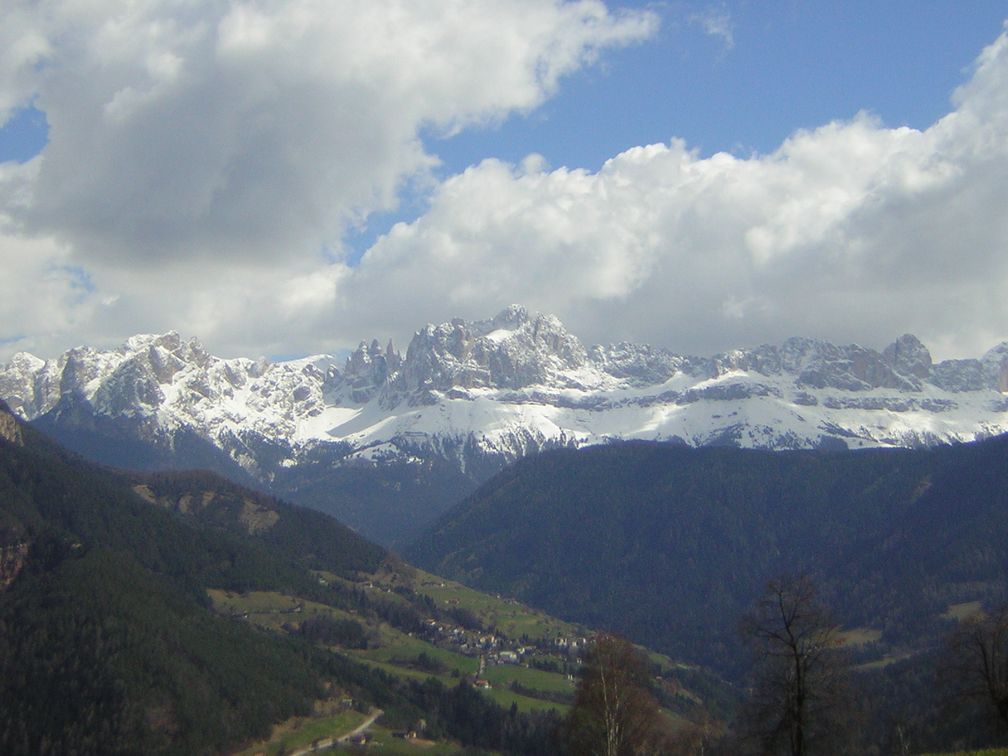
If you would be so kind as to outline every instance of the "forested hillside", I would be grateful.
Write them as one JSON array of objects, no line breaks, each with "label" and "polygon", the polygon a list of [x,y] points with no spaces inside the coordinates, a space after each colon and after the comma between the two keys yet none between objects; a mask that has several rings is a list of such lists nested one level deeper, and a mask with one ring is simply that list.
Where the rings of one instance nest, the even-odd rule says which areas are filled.
[{"label": "forested hillside", "polygon": [[[430,736],[519,752],[548,749],[556,718],[509,711],[470,687],[394,674],[350,656],[346,650],[421,629],[426,618],[443,616],[430,600],[404,587],[393,597],[364,591],[348,577],[374,572],[388,555],[321,513],[295,508],[205,474],[124,475],[93,466],[47,441],[0,407],[0,684],[0,752],[7,754],[120,753],[207,753],[227,751],[270,735],[274,724],[349,700],[361,714],[339,714],[338,721],[381,708],[392,723],[425,719]],[[250,609],[229,609],[264,601],[284,604],[286,610],[269,610],[267,622],[249,620]],[[311,621],[300,612],[310,604]]]},{"label": "forested hillside", "polygon": [[[821,598],[851,637],[864,716],[854,737],[861,745],[894,749],[903,735],[938,746],[994,742],[978,725],[978,709],[951,713],[934,682],[943,639],[967,611],[1001,600],[1007,563],[1008,439],[925,451],[775,453],[637,443],[551,453],[528,459],[501,474],[447,515],[413,552],[426,563],[505,597],[484,596],[415,569],[329,518],[201,472],[125,473],[94,467],[0,411],[0,749],[5,753],[126,752],[205,753],[272,741],[271,753],[288,742],[272,728],[281,721],[358,722],[380,707],[390,730],[423,720],[428,735],[447,743],[515,753],[556,753],[574,688],[566,675],[577,670],[589,626],[622,632],[673,657],[650,656],[648,676],[670,742],[733,748],[732,713],[745,685],[733,689],[694,663],[705,664],[742,684],[748,664],[737,622],[773,575],[812,572]],[[570,625],[528,610],[507,596],[516,596],[578,623]],[[473,684],[485,673],[496,689],[480,693]],[[498,665],[484,671],[483,655]]]},{"label": "forested hillside", "polygon": [[877,648],[928,644],[948,627],[941,616],[953,604],[1001,599],[1008,565],[1008,437],[999,437],[982,443],[932,449],[849,452],[769,452],[723,448],[691,449],[652,443],[629,443],[544,454],[522,461],[497,476],[448,514],[407,552],[418,564],[481,588],[515,596],[567,618],[626,633],[635,640],[679,657],[711,664],[729,673],[738,669],[736,620],[773,575],[807,572],[815,575],[824,598],[846,627],[868,627],[879,634]]},{"label": "forested hillside", "polygon": [[243,589],[251,586],[290,589],[308,585],[307,575],[298,565],[223,530],[192,528],[134,494],[124,482],[54,447],[28,428],[22,428],[24,446],[0,441],[0,490],[3,546],[22,557],[7,564],[9,586],[0,597],[0,712],[0,750],[11,753],[206,751],[265,731],[271,723],[308,708],[328,677],[327,662],[309,647],[267,636],[208,612],[205,585]]}]

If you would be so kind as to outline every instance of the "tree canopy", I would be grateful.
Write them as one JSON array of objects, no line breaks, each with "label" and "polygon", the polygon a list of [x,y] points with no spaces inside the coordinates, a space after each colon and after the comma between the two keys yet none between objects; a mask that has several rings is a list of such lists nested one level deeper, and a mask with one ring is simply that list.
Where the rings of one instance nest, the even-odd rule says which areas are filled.
[{"label": "tree canopy", "polygon": [[601,756],[625,756],[656,751],[659,723],[658,706],[650,692],[646,657],[628,641],[615,635],[601,634],[595,640],[584,659],[574,705],[568,719],[568,745],[573,754],[597,754]]}]

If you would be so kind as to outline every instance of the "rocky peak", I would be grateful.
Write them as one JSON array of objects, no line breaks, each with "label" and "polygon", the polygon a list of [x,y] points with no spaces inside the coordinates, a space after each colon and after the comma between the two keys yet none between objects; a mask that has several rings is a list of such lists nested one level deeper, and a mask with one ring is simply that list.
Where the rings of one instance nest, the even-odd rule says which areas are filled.
[{"label": "rocky peak", "polygon": [[77,347],[68,351],[62,358],[63,365],[60,377],[60,395],[75,392],[84,393],[87,386],[91,381],[101,376],[107,363],[112,360],[102,359],[102,355],[89,347]]},{"label": "rocky peak", "polygon": [[792,338],[786,341],[781,348],[781,370],[796,373],[798,384],[813,388],[833,388],[850,391],[859,391],[882,388],[910,391],[920,390],[920,383],[913,378],[897,373],[882,354],[873,349],[854,344],[839,346],[821,340]]},{"label": "rocky peak", "polygon": [[929,381],[936,386],[946,391],[954,392],[973,391],[979,391],[986,387],[982,363],[976,359],[958,359],[956,360],[946,360],[933,365]]},{"label": "rocky peak", "polygon": [[381,349],[376,340],[372,340],[370,345],[365,341],[361,341],[356,350],[350,354],[347,358],[344,369],[344,373],[348,375],[356,375],[360,373],[371,366],[376,358],[382,354]]},{"label": "rocky peak", "polygon": [[[350,444],[364,457],[376,448],[384,456],[393,447],[411,455],[429,443],[430,452],[473,462],[483,452],[515,458],[536,449],[623,437],[679,438],[696,446],[723,441],[774,448],[798,448],[817,444],[824,435],[855,439],[855,444],[894,445],[966,439],[1008,427],[1008,400],[994,391],[1008,392],[1008,341],[978,359],[947,361],[932,365],[929,351],[913,336],[903,335],[883,351],[804,338],[701,357],[684,356],[644,344],[624,343],[587,350],[555,317],[512,306],[485,320],[455,320],[419,329],[402,357],[392,344],[366,340],[337,365],[325,355],[271,363],[263,359],[211,357],[197,339],[185,340],[175,332],[135,337],[117,349],[102,351],[80,346],[49,362],[22,353],[0,369],[0,394],[23,417],[87,429],[106,428],[169,447],[179,432],[197,434],[263,479],[328,443]],[[420,405],[441,404],[439,412],[424,412]],[[418,408],[416,412],[395,410],[402,405]],[[932,427],[948,429],[935,436]]]},{"label": "rocky peak", "polygon": [[917,378],[923,380],[927,379],[930,375],[932,367],[932,359],[929,351],[916,337],[910,334],[904,334],[884,349],[883,354],[884,362],[896,371],[904,376]]},{"label": "rocky peak", "polygon": [[0,397],[4,397],[13,411],[28,418],[37,414],[37,404],[45,404],[46,386],[48,375],[46,362],[26,352],[16,353],[7,367],[0,370]]},{"label": "rocky peak", "polygon": [[191,338],[186,344],[182,356],[185,361],[196,365],[202,368],[207,368],[211,363],[213,358],[199,340],[195,338]]},{"label": "rocky peak", "polygon": [[376,338],[369,343],[362,341],[354,352],[347,357],[341,380],[349,388],[351,401],[362,403],[369,401],[378,390],[384,387],[400,366],[402,359],[390,340],[384,351]]},{"label": "rocky peak", "polygon": [[[890,359],[876,351],[856,344],[840,346],[818,339],[792,337],[779,346],[764,345],[751,349],[735,350],[721,354],[707,360],[694,358],[689,361],[691,373],[706,372],[713,378],[731,371],[746,371],[768,376],[793,374],[798,384],[812,388],[834,388],[849,391],[858,391],[882,388],[912,391],[920,391],[920,385],[917,374],[895,370]],[[922,359],[919,354],[910,350],[911,343],[907,342],[905,352],[901,364],[916,366]],[[926,360],[930,366],[929,353]]]},{"label": "rocky peak", "polygon": [[645,345],[623,342],[605,346],[593,345],[589,357],[590,361],[607,374],[636,386],[654,385],[663,383],[676,374],[686,369],[688,361],[666,350]]},{"label": "rocky peak", "polygon": [[126,353],[137,353],[152,347],[162,348],[172,352],[178,351],[182,344],[181,336],[175,331],[169,331],[163,334],[138,334],[128,338],[119,351]]},{"label": "rocky peak", "polygon": [[1008,340],[989,350],[980,360],[988,387],[995,389],[1003,393],[1008,392]]},{"label": "rocky peak", "polygon": [[448,391],[452,389],[499,388],[515,389],[543,383],[558,377],[562,371],[579,368],[587,363],[587,352],[578,339],[567,332],[556,317],[541,314],[531,317],[523,307],[511,306],[491,319],[471,322],[459,319],[438,325],[429,325],[415,334],[409,345],[395,388],[402,392]]},{"label": "rocky peak", "polygon": [[390,372],[398,370],[402,363],[402,357],[395,348],[391,338],[386,345],[385,356]]},{"label": "rocky peak", "polygon": [[945,360],[933,366],[929,380],[935,385],[945,390],[954,392],[973,391],[988,389],[1008,394],[1008,342],[1003,342],[987,352],[979,359],[965,359]]},{"label": "rocky peak", "polygon": [[123,361],[108,377],[103,380],[94,395],[93,404],[101,411],[113,416],[133,414],[139,412],[150,414],[160,405],[164,398],[157,375],[147,352],[141,352]]},{"label": "rocky peak", "polygon": [[482,321],[482,323],[488,323],[492,329],[499,329],[503,328],[512,329],[518,328],[526,323],[530,320],[529,314],[526,308],[519,305],[511,304],[488,321]]}]

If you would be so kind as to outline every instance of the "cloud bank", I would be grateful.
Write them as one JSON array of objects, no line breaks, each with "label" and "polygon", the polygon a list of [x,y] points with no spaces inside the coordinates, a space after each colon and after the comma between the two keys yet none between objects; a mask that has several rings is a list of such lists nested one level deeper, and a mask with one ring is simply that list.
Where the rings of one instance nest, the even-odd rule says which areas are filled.
[{"label": "cloud bank", "polygon": [[738,158],[724,153],[702,158],[680,141],[632,148],[609,160],[597,173],[563,168],[547,172],[485,161],[439,186],[428,213],[413,224],[397,226],[368,252],[346,293],[402,303],[405,311],[478,313],[513,299],[558,314],[589,341],[644,340],[699,353],[803,335],[880,345],[905,331],[915,331],[941,354],[977,354],[1008,335],[1008,215],[1004,211],[1004,187],[1008,185],[1008,37],[1004,33],[979,56],[970,80],[953,95],[954,110],[925,131],[885,127],[869,114],[793,134],[772,154]]},{"label": "cloud bank", "polygon": [[[915,332],[940,355],[975,354],[1008,336],[1008,218],[1002,209],[1008,177],[1008,38],[1005,33],[981,53],[968,80],[953,96],[951,113],[924,131],[886,127],[868,114],[795,133],[770,155],[703,157],[681,141],[629,148],[595,172],[563,167],[549,170],[534,155],[518,166],[488,159],[438,184],[423,133],[450,134],[535,110],[572,74],[615,47],[645,41],[658,23],[650,13],[611,11],[600,2],[331,2],[16,3],[0,40],[0,121],[30,102],[46,113],[51,141],[29,164],[0,163],[0,243],[6,272],[0,285],[0,359],[21,348],[48,355],[75,343],[113,343],[136,331],[177,330],[200,337],[221,354],[285,354],[338,349],[366,336],[405,338],[423,322],[488,315],[511,301],[558,314],[585,341],[641,340],[700,354],[800,334],[878,345],[905,331]],[[430,208],[414,223],[397,225],[352,266],[344,259],[340,242],[348,228],[395,204],[404,191],[426,192]]]}]

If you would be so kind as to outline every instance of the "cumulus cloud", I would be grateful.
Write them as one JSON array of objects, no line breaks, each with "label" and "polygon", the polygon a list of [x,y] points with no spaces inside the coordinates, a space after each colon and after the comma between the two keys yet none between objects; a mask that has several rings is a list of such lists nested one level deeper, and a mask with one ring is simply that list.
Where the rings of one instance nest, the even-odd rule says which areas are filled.
[{"label": "cumulus cloud", "polygon": [[0,323],[5,324],[5,331],[0,333],[0,345],[13,349],[30,336],[42,339],[67,332],[89,314],[92,285],[85,271],[72,265],[66,247],[49,238],[28,238],[4,234],[9,222],[0,215],[0,241],[3,251],[3,273],[0,277]]},{"label": "cumulus cloud", "polygon": [[36,91],[32,81],[34,68],[50,53],[49,41],[39,27],[40,21],[25,3],[4,8],[4,23],[0,28],[0,125],[6,122],[16,110],[29,104]]},{"label": "cumulus cloud", "polygon": [[[1008,334],[1008,218],[1003,210],[1008,174],[1008,36],[1002,34],[979,58],[970,80],[954,94],[955,109],[925,131],[885,127],[869,114],[794,134],[773,153],[742,159],[723,153],[703,158],[680,141],[630,149],[608,161],[597,173],[563,168],[543,173],[488,160],[445,182],[436,192],[429,212],[413,224],[396,226],[366,254],[345,292],[348,312],[359,310],[363,298],[395,301],[405,311],[440,318],[449,312],[471,317],[513,300],[556,313],[588,340],[636,339],[703,353],[802,334],[880,346],[903,331],[914,331],[944,355],[978,354]],[[389,315],[376,323],[391,331],[397,325]]]},{"label": "cumulus cloud", "polygon": [[[303,276],[306,260],[320,265],[323,250],[338,250],[344,229],[375,211],[394,207],[403,182],[420,179],[437,161],[418,137],[423,129],[445,134],[531,110],[553,94],[564,76],[593,61],[605,49],[640,41],[654,32],[658,20],[650,12],[610,12],[600,0],[502,0],[426,2],[411,0],[288,0],[185,2],[154,0],[133,3],[14,0],[0,31],[0,124],[29,102],[46,113],[50,143],[26,170],[8,169],[0,185],[0,207],[20,234],[60,239],[104,291],[123,282],[123,297],[148,286],[139,271],[166,271],[187,288],[205,288],[224,264],[241,269],[232,279],[254,279],[254,268],[274,270],[272,280]],[[188,277],[184,282],[178,267],[197,264]]]},{"label": "cumulus cloud", "polygon": [[534,107],[554,91],[561,77],[584,64],[602,48],[639,39],[651,31],[653,17],[640,14],[614,17],[598,1],[569,4],[535,2],[439,3],[299,0],[255,3],[58,3],[43,18],[20,9],[5,27],[19,42],[4,54],[0,75],[8,101],[34,99],[50,123],[50,139],[30,188],[33,198],[23,219],[28,229],[61,234],[92,259],[119,260],[230,256],[268,260],[338,242],[347,220],[394,205],[400,182],[435,163],[416,136],[423,125],[447,131]]},{"label": "cumulus cloud", "polygon": [[702,11],[691,14],[690,19],[692,23],[700,26],[706,34],[719,40],[726,50],[734,48],[734,31],[731,16],[727,9],[723,6],[710,7]]},{"label": "cumulus cloud", "polygon": [[[454,317],[485,317],[513,301],[558,315],[588,343],[635,339],[699,354],[802,335],[881,346],[903,331],[915,332],[940,356],[975,355],[1008,335],[1008,218],[1003,209],[1008,173],[1008,32],[984,49],[947,115],[925,130],[889,128],[867,113],[793,134],[770,155],[702,155],[680,140],[626,149],[594,172],[571,167],[548,168],[538,155],[513,165],[490,158],[436,185],[427,173],[434,161],[418,135],[429,129],[446,134],[533,109],[605,48],[642,39],[654,29],[651,15],[612,13],[598,2],[487,1],[483,3],[342,2],[338,14],[322,2],[174,4],[47,4],[47,12],[13,14],[32,44],[0,59],[0,116],[32,98],[51,123],[51,144],[29,165],[0,164],[0,245],[6,262],[0,357],[22,347],[50,355],[72,343],[117,341],[132,332],[174,329],[203,338],[218,353],[259,355],[332,350],[372,336],[404,340],[417,326]],[[415,222],[396,225],[353,266],[338,256],[345,225],[395,203],[404,182],[426,179],[432,187],[428,209]]]}]

